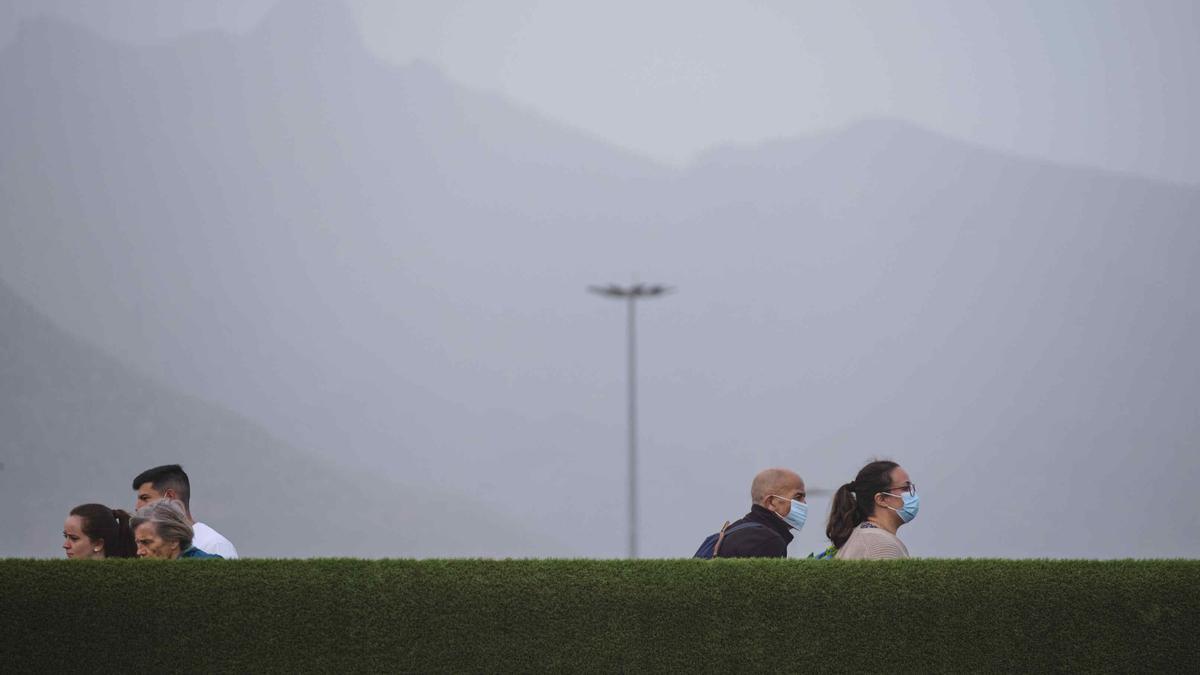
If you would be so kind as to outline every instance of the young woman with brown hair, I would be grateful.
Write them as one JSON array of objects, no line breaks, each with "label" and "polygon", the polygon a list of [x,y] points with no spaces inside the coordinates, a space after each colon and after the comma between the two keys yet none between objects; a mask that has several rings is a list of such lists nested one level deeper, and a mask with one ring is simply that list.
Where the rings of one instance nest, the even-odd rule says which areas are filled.
[{"label": "young woman with brown hair", "polygon": [[69,559],[133,558],[136,552],[130,521],[130,514],[120,509],[112,509],[104,505],[91,503],[78,506],[71,510],[64,524],[63,537],[63,547]]},{"label": "young woman with brown hair", "polygon": [[826,534],[837,549],[836,559],[884,559],[909,558],[909,553],[905,545],[896,535],[898,528],[914,519],[920,506],[916,487],[911,481],[908,473],[894,461],[874,461],[863,467],[852,482],[843,485],[835,492]]}]

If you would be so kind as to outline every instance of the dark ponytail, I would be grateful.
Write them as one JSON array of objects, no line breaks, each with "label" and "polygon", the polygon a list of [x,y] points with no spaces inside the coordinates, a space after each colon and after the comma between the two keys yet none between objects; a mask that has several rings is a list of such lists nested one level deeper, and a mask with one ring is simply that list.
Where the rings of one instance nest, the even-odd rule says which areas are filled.
[{"label": "dark ponytail", "polygon": [[826,535],[835,547],[840,549],[849,537],[853,528],[863,521],[858,517],[855,497],[852,483],[847,483],[838,488],[833,497],[830,515],[826,531]]},{"label": "dark ponytail", "polygon": [[136,558],[136,546],[131,525],[131,514],[121,509],[112,509],[113,519],[117,522],[116,539],[113,546],[110,550],[106,549],[107,557],[126,558]]},{"label": "dark ponytail", "polygon": [[72,509],[68,515],[80,517],[82,531],[93,542],[103,541],[105,558],[135,558],[136,548],[130,522],[130,514],[120,509],[113,509],[101,504],[83,504]]},{"label": "dark ponytail", "polygon": [[842,548],[855,528],[875,512],[874,495],[888,489],[891,484],[891,471],[899,466],[896,462],[883,460],[869,463],[859,471],[854,481],[841,486],[834,494],[826,534],[829,539],[836,548]]}]

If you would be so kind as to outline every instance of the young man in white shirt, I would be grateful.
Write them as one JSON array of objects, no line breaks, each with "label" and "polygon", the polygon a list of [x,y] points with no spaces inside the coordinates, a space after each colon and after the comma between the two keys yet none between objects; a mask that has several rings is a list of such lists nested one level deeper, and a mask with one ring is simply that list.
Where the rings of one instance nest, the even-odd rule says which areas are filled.
[{"label": "young man in white shirt", "polygon": [[172,499],[180,501],[184,506],[194,531],[192,546],[207,553],[219,555],[226,559],[233,559],[238,557],[236,549],[229,540],[207,525],[194,519],[190,511],[190,479],[179,464],[161,466],[146,470],[133,479],[132,486],[136,494],[136,509],[161,499]]}]

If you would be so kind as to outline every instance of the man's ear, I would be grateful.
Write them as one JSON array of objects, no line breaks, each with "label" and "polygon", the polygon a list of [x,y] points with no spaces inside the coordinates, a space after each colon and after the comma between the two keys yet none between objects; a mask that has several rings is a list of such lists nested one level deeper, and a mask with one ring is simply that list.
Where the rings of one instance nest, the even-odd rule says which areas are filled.
[{"label": "man's ear", "polygon": [[172,488],[168,488],[162,492],[162,498],[172,500],[177,500],[178,498],[176,491]]}]

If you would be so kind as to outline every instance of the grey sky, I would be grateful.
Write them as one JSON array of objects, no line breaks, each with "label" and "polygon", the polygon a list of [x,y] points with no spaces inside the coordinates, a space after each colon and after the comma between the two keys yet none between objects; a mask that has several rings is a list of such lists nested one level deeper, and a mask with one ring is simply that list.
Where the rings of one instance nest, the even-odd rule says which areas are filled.
[{"label": "grey sky", "polygon": [[[823,131],[866,117],[899,117],[954,136],[1022,154],[1193,183],[1200,182],[1200,141],[1193,120],[1200,118],[1200,83],[1194,65],[1200,62],[1200,5],[1187,0],[1144,2],[801,2],[777,0],[754,2],[669,1],[551,2],[537,0],[416,2],[350,0],[367,43],[378,56],[399,64],[425,59],[462,84],[498,92],[545,116],[666,163],[683,164],[714,145],[750,143]],[[43,10],[70,17],[105,35],[144,43],[198,30],[248,31],[274,2],[267,0],[184,2],[9,0],[0,13],[0,44],[10,39],[20,18]]]}]

